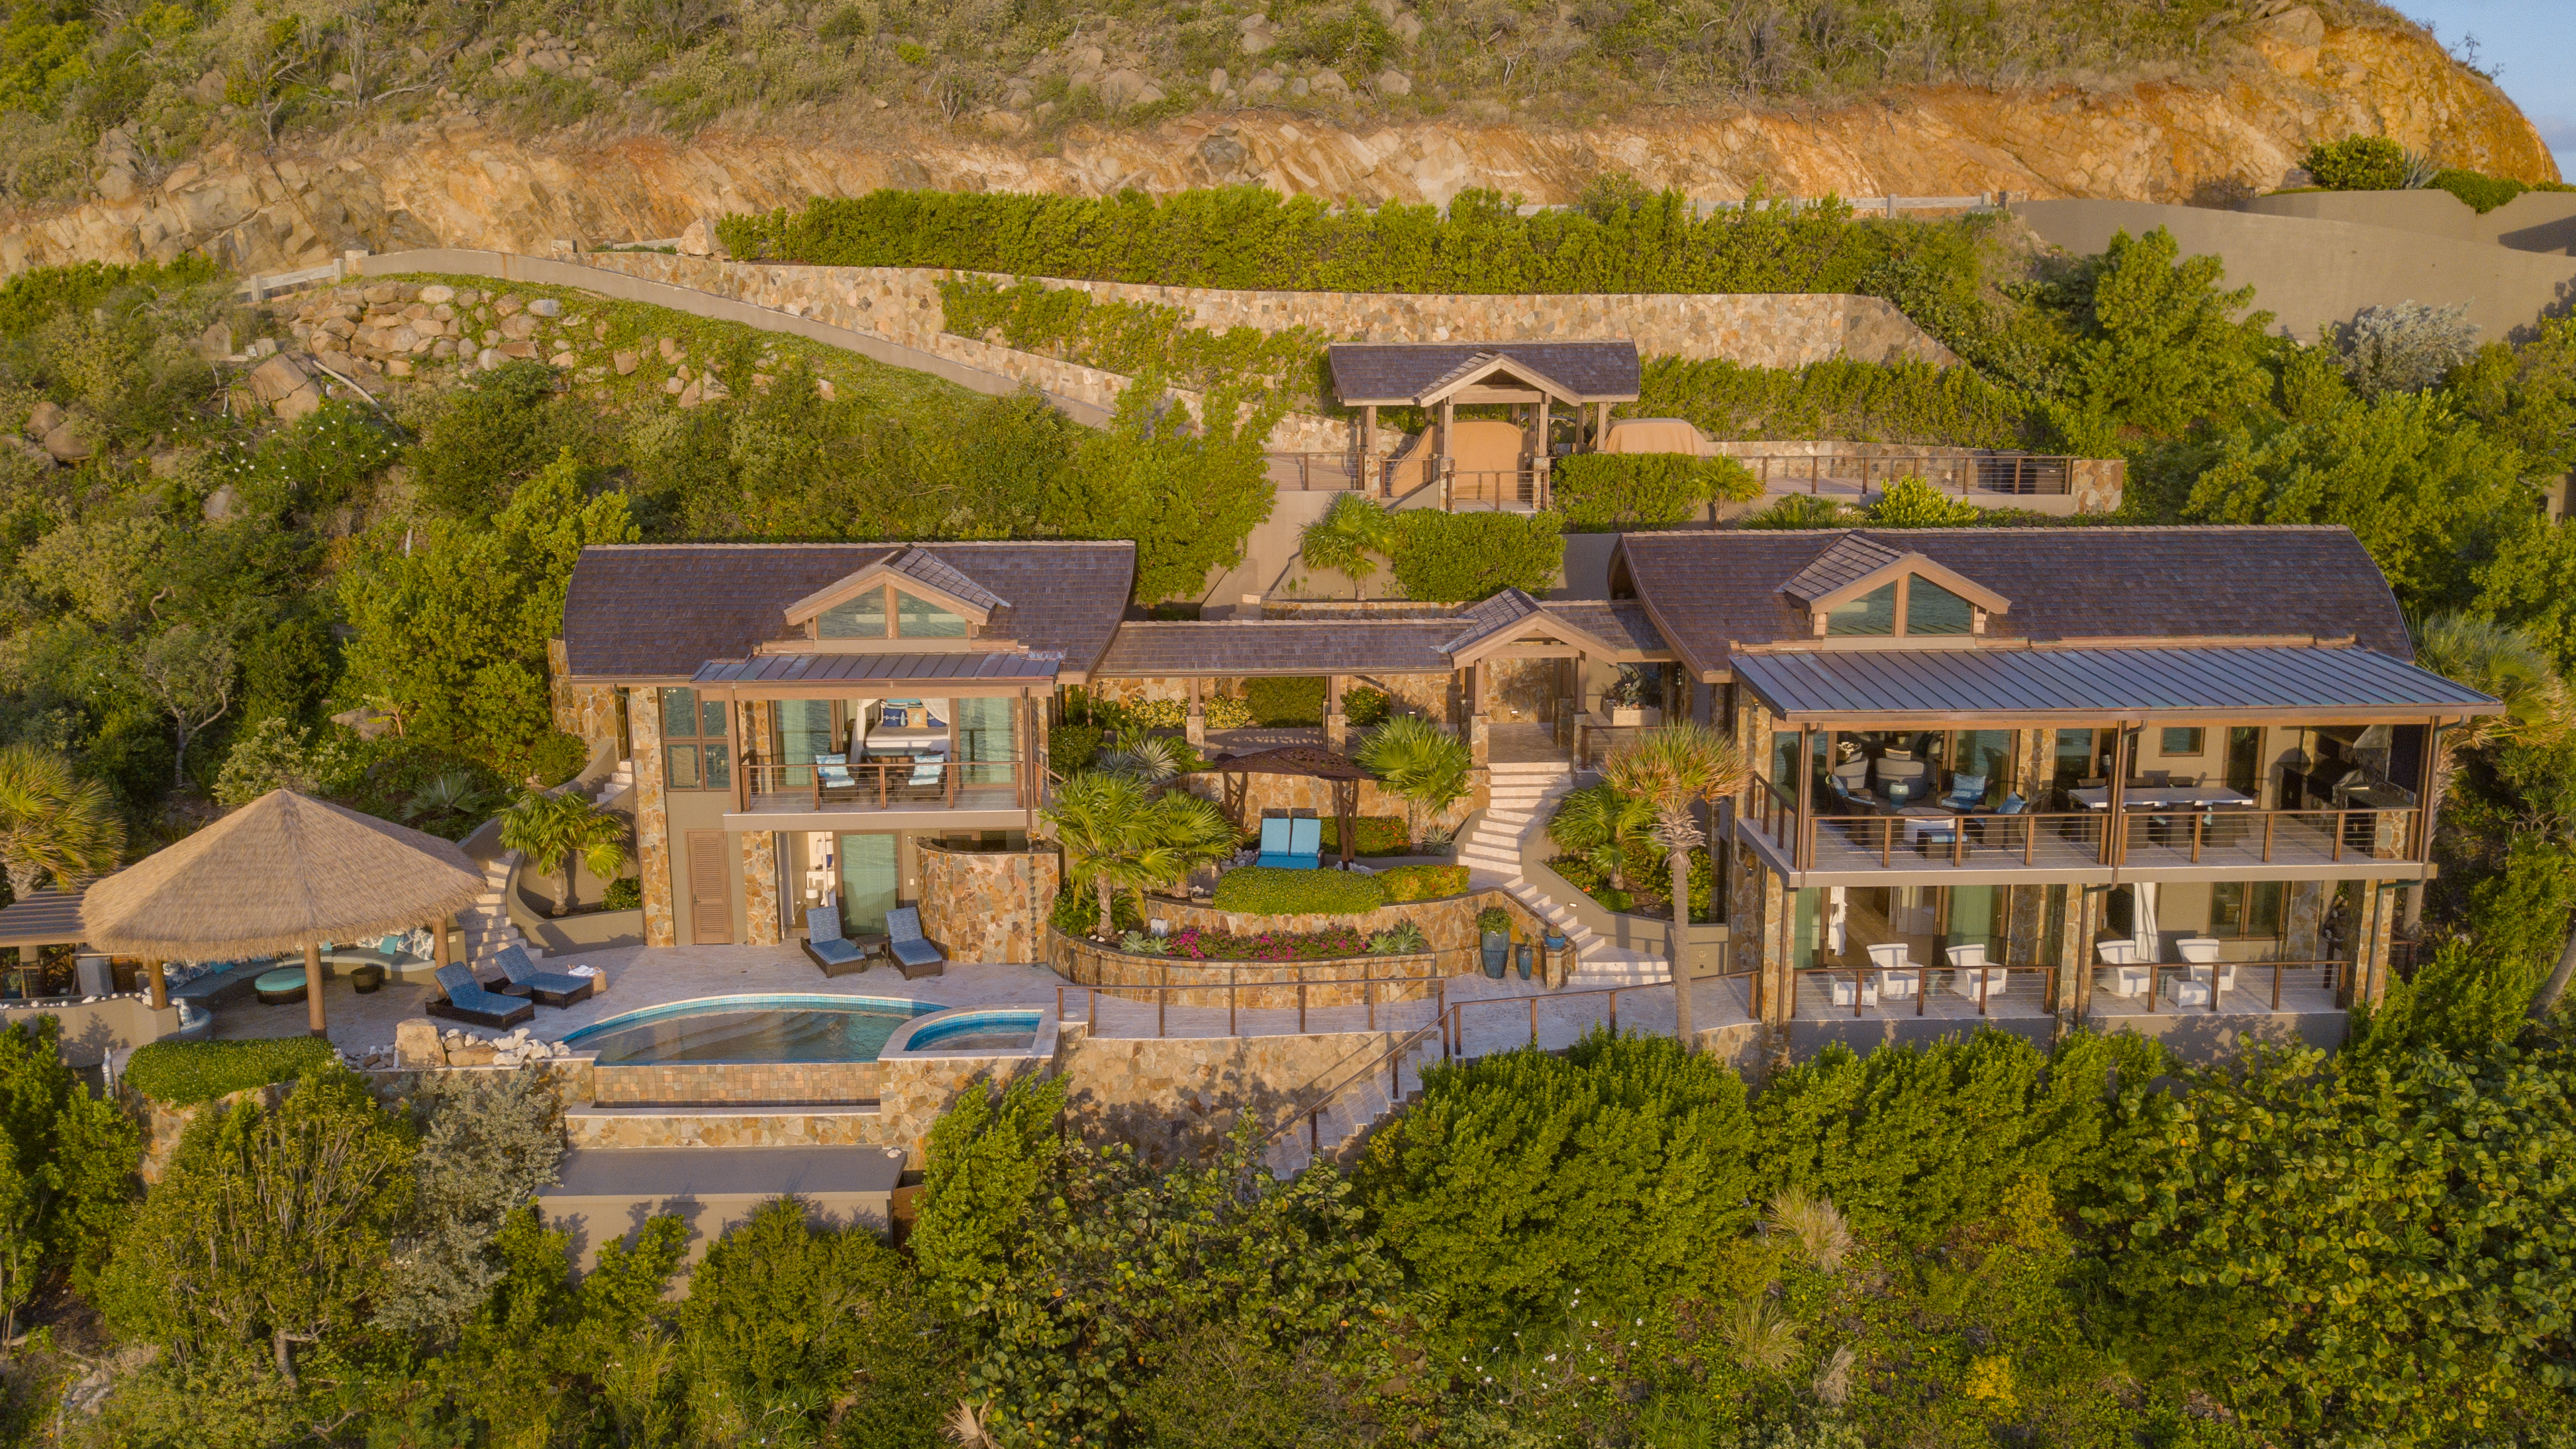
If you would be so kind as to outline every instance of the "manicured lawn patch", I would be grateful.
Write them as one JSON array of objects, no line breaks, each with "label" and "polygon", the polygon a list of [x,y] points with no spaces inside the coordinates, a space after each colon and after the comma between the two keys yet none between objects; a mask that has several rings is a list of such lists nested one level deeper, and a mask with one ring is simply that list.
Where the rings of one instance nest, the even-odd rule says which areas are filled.
[{"label": "manicured lawn patch", "polygon": [[1357,914],[1388,903],[1387,890],[1378,878],[1331,870],[1296,870],[1257,866],[1232,869],[1220,878],[1211,902],[1219,910],[1264,914]]}]

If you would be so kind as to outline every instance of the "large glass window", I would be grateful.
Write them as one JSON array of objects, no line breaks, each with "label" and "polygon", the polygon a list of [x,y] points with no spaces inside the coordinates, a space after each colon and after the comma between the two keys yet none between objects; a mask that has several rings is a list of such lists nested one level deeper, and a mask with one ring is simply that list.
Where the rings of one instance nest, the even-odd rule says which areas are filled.
[{"label": "large glass window", "polygon": [[1973,607],[1968,600],[1920,576],[1914,576],[1909,579],[1905,632],[1909,635],[1967,635],[1973,631]]},{"label": "large glass window", "polygon": [[2164,758],[2197,758],[2204,752],[2206,737],[2204,729],[2187,727],[2167,727],[2160,730],[2159,753]]},{"label": "large glass window", "polygon": [[887,913],[899,904],[898,837],[892,833],[844,834],[836,838],[839,868],[838,894],[845,932],[853,936],[885,934]]},{"label": "large glass window", "polygon": [[908,593],[896,590],[897,636],[907,638],[965,638],[968,634],[967,621],[960,615]]},{"label": "large glass window", "polygon": [[818,754],[836,753],[833,705],[829,700],[782,700],[776,704],[780,762],[788,768],[783,773],[782,784],[799,787],[811,784],[811,767]]},{"label": "large glass window", "polygon": [[2225,781],[2226,787],[2251,796],[2259,796],[2261,777],[2261,729],[2257,727],[2233,727],[2228,730]]},{"label": "large glass window", "polygon": [[886,589],[871,588],[851,599],[824,611],[818,618],[818,635],[823,638],[882,638],[887,636]]},{"label": "large glass window", "polygon": [[662,690],[662,711],[667,763],[667,787],[676,790],[728,790],[732,788],[726,702],[720,699],[706,698],[690,688],[675,688]]},{"label": "large glass window", "polygon": [[2107,765],[2104,759],[2110,744],[2109,732],[2085,729],[2067,730],[2054,731],[2055,742],[2052,765],[2052,781],[2061,789],[2075,788],[2106,776]]},{"label": "large glass window", "polygon": [[1895,609],[1896,583],[1892,581],[1861,598],[1835,606],[1829,611],[1826,632],[1829,637],[1885,637],[1895,634]]},{"label": "large glass window", "polygon": [[960,697],[953,701],[963,784],[1010,784],[1014,779],[1013,717],[1016,700],[1006,697]]},{"label": "large glass window", "polygon": [[2267,938],[2280,936],[2285,888],[2281,882],[2222,882],[2212,885],[2209,934],[2222,938]]}]

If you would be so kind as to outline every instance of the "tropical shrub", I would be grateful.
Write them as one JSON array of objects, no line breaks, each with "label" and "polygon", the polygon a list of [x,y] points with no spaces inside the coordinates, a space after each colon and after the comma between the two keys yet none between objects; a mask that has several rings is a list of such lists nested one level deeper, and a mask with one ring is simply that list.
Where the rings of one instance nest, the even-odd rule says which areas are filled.
[{"label": "tropical shrub", "polygon": [[1447,898],[1466,894],[1470,888],[1468,868],[1463,866],[1423,864],[1392,867],[1378,872],[1376,878],[1385,889],[1390,903],[1403,903]]},{"label": "tropical shrub", "polygon": [[1422,838],[1421,816],[1426,812],[1435,819],[1470,792],[1473,768],[1471,751],[1453,733],[1419,716],[1392,717],[1370,732],[1355,752],[1355,760],[1408,803],[1408,835],[1417,840]]},{"label": "tropical shrub", "polygon": [[1154,303],[1101,301],[1082,288],[1050,288],[1027,276],[1006,286],[987,278],[963,277],[939,281],[943,331],[981,340],[994,335],[1005,345],[1131,376],[1158,372],[1181,386],[1204,391],[1226,383],[1258,385],[1301,412],[1321,408],[1325,336],[1298,326],[1271,333],[1247,325],[1218,331],[1193,325],[1188,309]]},{"label": "tropical shrub", "polygon": [[54,1276],[66,1273],[77,1287],[87,1288],[113,1248],[114,1234],[126,1216],[131,1180],[142,1151],[139,1129],[110,1101],[94,1097],[61,1056],[59,1018],[46,1015],[0,1027],[0,1346],[15,1342],[15,1314]]},{"label": "tropical shrub", "polygon": [[1640,400],[1619,409],[1624,416],[1682,418],[1716,442],[1824,437],[1873,442],[1972,447],[2015,447],[2023,443],[2027,403],[1973,368],[1908,361],[1877,363],[1842,358],[1789,369],[1751,367],[1719,359],[1656,357],[1644,364]]},{"label": "tropical shrub", "polygon": [[1378,1234],[1414,1277],[1444,1335],[1490,1335],[1557,1316],[1578,1291],[1584,1304],[1626,1312],[1674,1294],[1706,1288],[1718,1249],[1752,1225],[1757,1174],[1749,1153],[1758,1138],[1741,1079],[1723,1063],[1665,1038],[1613,1037],[1596,1031],[1562,1056],[1527,1049],[1425,1070],[1421,1099],[1373,1137],[1354,1179]]},{"label": "tropical shrub", "polygon": [[1159,938],[1131,932],[1121,940],[1121,948],[1134,953],[1200,961],[1242,961],[1275,962],[1329,960],[1388,953],[1377,944],[1379,936],[1365,935],[1351,927],[1335,927],[1313,932],[1262,932],[1246,934],[1186,927]]},{"label": "tropical shrub", "polygon": [[1368,686],[1349,687],[1344,690],[1342,703],[1346,723],[1353,728],[1365,729],[1380,723],[1389,716],[1390,698],[1384,691]]},{"label": "tropical shrub", "polygon": [[2385,136],[2350,136],[2337,141],[2314,143],[2305,154],[2302,163],[2318,187],[2332,191],[2400,190],[2409,186],[2409,158],[2404,146]]},{"label": "tropical shrub", "polygon": [[1745,466],[1731,457],[1666,454],[1577,453],[1556,461],[1551,493],[1568,529],[1582,533],[1666,527],[1695,518],[1712,500],[1741,501],[1760,496],[1761,484]]},{"label": "tropical shrub", "polygon": [[[1389,816],[1360,816],[1355,818],[1354,855],[1361,857],[1398,855],[1407,854],[1411,848],[1403,819]],[[1322,853],[1328,857],[1337,857],[1340,847],[1340,823],[1337,817],[1322,820]]]},{"label": "tropical shrub", "polygon": [[1068,776],[1088,769],[1100,751],[1105,731],[1100,724],[1067,722],[1053,727],[1047,734],[1048,764],[1055,772]]},{"label": "tropical shrub", "polygon": [[603,892],[601,909],[614,912],[640,909],[642,902],[642,891],[640,877],[625,876],[609,882]]},{"label": "tropical shrub", "polygon": [[1388,893],[1380,878],[1335,870],[1304,870],[1255,866],[1232,869],[1220,877],[1210,902],[1216,909],[1251,914],[1358,914],[1388,903]]},{"label": "tropical shrub", "polygon": [[1116,934],[1115,896],[1123,894],[1140,899],[1145,891],[1175,885],[1196,868],[1233,854],[1237,841],[1233,827],[1212,802],[1177,791],[1160,792],[1130,775],[1095,770],[1066,780],[1039,814],[1064,854],[1068,886],[1093,891],[1097,909],[1091,929],[1104,938]]},{"label": "tropical shrub", "polygon": [[251,1088],[295,1080],[337,1064],[339,1056],[326,1039],[307,1037],[190,1041],[168,1040],[150,1042],[134,1051],[122,1078],[134,1091],[165,1105],[176,1107],[205,1102]]},{"label": "tropical shrub", "polygon": [[2526,183],[2514,178],[2495,176],[2460,168],[2443,168],[2432,175],[2428,184],[2432,187],[2447,191],[2481,214],[2493,211],[2526,191],[2565,191],[2571,189],[2566,182]]},{"label": "tropical shrub", "polygon": [[1327,682],[1322,676],[1292,676],[1288,677],[1257,677],[1243,681],[1242,701],[1252,724],[1266,728],[1321,725]]},{"label": "tropical shrub", "polygon": [[1969,501],[1944,493],[1919,477],[1909,476],[1896,479],[1884,487],[1878,500],[1863,511],[1869,524],[1888,528],[1973,527],[1986,519],[1984,511]]},{"label": "tropical shrub", "polygon": [[1564,546],[1561,522],[1553,513],[1455,512],[1414,508],[1395,514],[1396,547],[1391,559],[1397,580],[1407,598],[1429,602],[1472,603],[1512,587],[1536,594],[1551,589],[1562,568]]}]

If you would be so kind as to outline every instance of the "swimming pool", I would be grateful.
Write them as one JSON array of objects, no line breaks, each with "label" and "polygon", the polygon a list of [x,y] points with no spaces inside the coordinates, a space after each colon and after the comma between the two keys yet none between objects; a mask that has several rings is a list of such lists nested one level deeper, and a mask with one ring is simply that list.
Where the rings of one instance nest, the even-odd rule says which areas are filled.
[{"label": "swimming pool", "polygon": [[676,1062],[709,1063],[803,1063],[875,1061],[892,1035],[913,1018],[943,1009],[935,1004],[900,999],[809,995],[767,995],[707,998],[678,1002],[613,1017],[569,1033],[562,1043],[577,1051],[596,1052],[598,1065]]},{"label": "swimming pool", "polygon": [[1033,1009],[967,1012],[915,1028],[900,1046],[903,1053],[1019,1052],[1033,1049],[1045,1013]]}]

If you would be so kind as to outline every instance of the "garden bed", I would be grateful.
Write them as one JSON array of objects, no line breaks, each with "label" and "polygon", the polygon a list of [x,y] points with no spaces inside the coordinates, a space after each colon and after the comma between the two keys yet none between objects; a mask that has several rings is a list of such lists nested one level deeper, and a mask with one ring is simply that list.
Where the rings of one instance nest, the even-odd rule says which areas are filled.
[{"label": "garden bed", "polygon": [[[1605,909],[1616,913],[1663,921],[1671,920],[1669,867],[1663,857],[1632,851],[1622,870],[1630,888],[1622,890],[1611,885],[1605,872],[1586,858],[1560,855],[1545,863],[1569,884]],[[1706,848],[1692,851],[1690,885],[1693,924],[1714,924],[1724,919],[1713,891],[1713,871]]]}]

